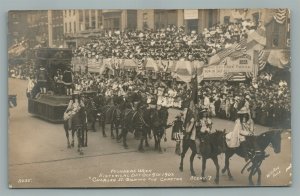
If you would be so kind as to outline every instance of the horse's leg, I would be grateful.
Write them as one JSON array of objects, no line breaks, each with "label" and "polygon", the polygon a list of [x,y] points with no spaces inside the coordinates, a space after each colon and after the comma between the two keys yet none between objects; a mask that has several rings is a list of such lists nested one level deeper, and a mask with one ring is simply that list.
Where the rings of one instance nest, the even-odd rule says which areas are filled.
[{"label": "horse's leg", "polygon": [[261,184],[261,169],[259,168],[257,168],[258,179],[257,180],[257,185],[260,186]]},{"label": "horse's leg", "polygon": [[141,152],[144,152],[143,143],[146,136],[146,132],[141,130],[139,131],[142,131],[142,134],[140,142],[139,149],[137,149]]},{"label": "horse's leg", "polygon": [[102,123],[102,131],[103,137],[107,137],[105,131],[105,127],[106,121],[105,116],[103,116]]},{"label": "horse's leg", "polygon": [[222,173],[225,173],[226,169],[227,171],[227,175],[228,173],[229,180],[233,180],[233,175],[232,177],[231,172],[229,166],[229,161],[230,157],[234,154],[233,153],[232,151],[227,149],[225,153],[225,165],[223,169],[222,168]]},{"label": "horse's leg", "polygon": [[254,168],[252,165],[252,167],[249,174],[248,178],[249,184],[249,186],[253,186],[254,184],[252,179],[253,175]]},{"label": "horse's leg", "polygon": [[154,130],[153,128],[153,134],[155,145],[155,149],[154,147],[155,151],[158,150],[158,138],[157,140],[158,135],[157,134],[157,130]]},{"label": "horse's leg", "polygon": [[95,126],[96,122],[96,118],[94,118],[92,122],[92,128],[93,132],[96,132],[96,127]]},{"label": "horse's leg", "polygon": [[119,134],[119,123],[115,123],[116,135],[115,139],[118,140]]},{"label": "horse's leg", "polygon": [[216,175],[215,180],[214,180],[216,184],[219,184],[219,169],[220,169],[218,161],[218,157],[217,156],[213,156],[215,157],[212,157],[212,159],[216,167]]},{"label": "horse's leg", "polygon": [[196,146],[194,141],[190,141],[192,142],[190,148],[191,146],[192,153],[190,157],[190,168],[191,176],[196,176],[193,166],[193,162],[196,155]]},{"label": "horse's leg", "polygon": [[114,126],[114,122],[112,120],[111,125],[111,139],[115,139],[114,132],[113,134]]},{"label": "horse's leg", "polygon": [[72,131],[72,140],[71,147],[74,147],[75,146],[74,142],[75,144],[74,139],[75,131],[73,127],[71,131]]},{"label": "horse's leg", "polygon": [[162,153],[161,144],[161,140],[162,136],[160,132],[160,130],[158,134],[157,141],[158,149],[159,153]]},{"label": "horse's leg", "polygon": [[189,148],[189,144],[188,141],[184,141],[183,139],[183,148],[182,146],[183,150],[182,148],[181,158],[179,170],[182,171],[183,171],[183,161],[186,153]]},{"label": "horse's leg", "polygon": [[88,143],[88,133],[87,135],[88,130],[87,127],[84,127],[84,131],[85,139],[84,147],[85,147],[89,146],[87,145]]},{"label": "horse's leg", "polygon": [[77,133],[78,147],[78,151],[80,155],[83,155],[82,146],[82,128],[78,128],[76,132]]},{"label": "horse's leg", "polygon": [[205,176],[206,164],[206,159],[207,161],[206,157],[203,157],[202,160],[202,170],[201,174],[202,182],[206,182],[207,181]]},{"label": "horse's leg", "polygon": [[145,139],[145,147],[149,147],[150,146],[148,142],[148,134]]},{"label": "horse's leg", "polygon": [[126,139],[128,133],[128,129],[126,128],[124,128],[122,132],[124,133],[122,134],[123,140],[123,145],[125,149],[128,149],[128,147]]},{"label": "horse's leg", "polygon": [[67,124],[66,123],[65,121],[64,128],[67,140],[67,148],[71,148],[69,137],[69,133]]}]

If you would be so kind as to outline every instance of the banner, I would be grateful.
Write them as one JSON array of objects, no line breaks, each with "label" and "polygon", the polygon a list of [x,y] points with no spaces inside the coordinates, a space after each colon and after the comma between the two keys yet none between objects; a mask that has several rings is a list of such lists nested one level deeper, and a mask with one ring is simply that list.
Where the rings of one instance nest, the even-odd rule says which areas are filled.
[{"label": "banner", "polygon": [[159,71],[159,68],[155,60],[151,58],[147,58],[146,69],[147,69],[155,71]]},{"label": "banner", "polygon": [[184,10],[184,19],[187,20],[194,19],[198,19],[198,10],[197,9],[193,10],[195,9],[191,10]]},{"label": "banner", "polygon": [[212,78],[223,78],[224,76],[224,65],[214,65],[207,67],[203,68],[203,79]]},{"label": "banner", "polygon": [[253,72],[253,55],[246,54],[236,59],[229,57],[228,56],[225,60],[225,63],[224,72],[231,73],[249,72]]}]

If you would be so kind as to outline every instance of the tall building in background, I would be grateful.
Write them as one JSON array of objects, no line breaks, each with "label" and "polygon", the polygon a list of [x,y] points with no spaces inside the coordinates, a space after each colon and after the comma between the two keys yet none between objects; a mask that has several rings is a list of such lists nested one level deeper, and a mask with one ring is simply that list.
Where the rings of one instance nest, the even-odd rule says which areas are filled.
[{"label": "tall building in background", "polygon": [[118,30],[123,31],[126,29],[137,29],[137,10],[64,10],[63,13],[64,33],[65,37],[65,42],[68,47],[76,47],[85,38],[95,36],[100,36],[104,31],[109,30]]},{"label": "tall building in background", "polygon": [[9,11],[9,39],[8,43],[10,47],[12,45],[24,40],[28,40],[29,46],[30,48],[40,45],[43,47],[63,47],[64,42],[63,19],[63,10],[32,10],[28,11]]},{"label": "tall building in background", "polygon": [[25,11],[17,11],[19,12],[14,11],[10,11],[8,14],[8,45],[9,47],[20,42],[21,41],[27,38],[28,34],[27,17],[27,12]]}]

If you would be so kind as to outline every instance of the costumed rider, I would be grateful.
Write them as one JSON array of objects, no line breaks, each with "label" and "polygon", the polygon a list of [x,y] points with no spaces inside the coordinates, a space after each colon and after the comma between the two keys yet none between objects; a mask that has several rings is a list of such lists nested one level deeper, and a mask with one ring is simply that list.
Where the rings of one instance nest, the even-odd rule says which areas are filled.
[{"label": "costumed rider", "polygon": [[175,119],[172,124],[172,129],[171,140],[176,141],[176,143],[175,154],[180,155],[181,155],[181,149],[180,144],[181,146],[181,141],[183,138],[183,122],[182,117],[183,119],[183,113],[176,115]]},{"label": "costumed rider", "polygon": [[46,94],[47,90],[47,72],[44,67],[40,67],[39,71],[38,69],[37,80],[37,85],[38,85],[40,89],[40,93],[42,94]]},{"label": "costumed rider", "polygon": [[62,95],[63,93],[64,86],[63,81],[63,76],[60,69],[57,69],[56,75],[54,77],[55,85],[56,89],[56,93],[59,95]]},{"label": "costumed rider", "polygon": [[72,83],[73,85],[73,75],[71,69],[71,68],[69,65],[65,71],[64,70],[63,77],[63,81],[66,89],[66,93],[68,96],[73,94]]},{"label": "costumed rider", "polygon": [[85,107],[84,102],[81,98],[80,93],[79,91],[74,91],[74,92],[66,110],[64,113],[64,121],[68,121],[68,128],[71,129],[72,122],[72,118],[76,113],[80,111],[81,108]]},{"label": "costumed rider", "polygon": [[[198,120],[196,123],[196,131],[197,129],[196,136],[196,141],[195,139],[196,147],[197,156],[200,160],[201,158],[201,150],[200,152],[201,146],[201,141],[204,142],[205,142],[208,140],[209,134],[213,133],[212,124],[213,124],[211,119],[207,108],[201,108],[201,107],[198,109],[199,113],[198,111],[199,117],[198,115]],[[202,138],[202,140],[199,139]]]},{"label": "costumed rider", "polygon": [[246,157],[248,155],[246,154],[247,150],[245,144],[245,136],[249,136],[254,135],[254,123],[252,119],[251,120],[249,105],[246,101],[240,101],[243,102],[243,106],[241,107],[237,113],[238,118],[236,119],[233,131],[229,132],[226,136],[226,141],[229,148],[236,148],[240,146],[241,146],[245,154]]}]

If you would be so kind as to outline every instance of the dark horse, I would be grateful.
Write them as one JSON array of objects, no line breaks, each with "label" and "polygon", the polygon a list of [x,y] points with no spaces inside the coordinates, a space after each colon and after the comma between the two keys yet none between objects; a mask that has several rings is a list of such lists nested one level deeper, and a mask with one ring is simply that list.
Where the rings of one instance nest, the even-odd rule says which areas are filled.
[{"label": "dark horse", "polygon": [[[86,113],[83,107],[71,118],[71,127],[69,127],[69,125],[68,121],[64,121],[64,129],[66,134],[67,140],[67,144],[68,148],[74,147],[74,138],[75,132],[76,132],[78,144],[78,153],[79,151],[80,155],[83,155],[82,147],[88,146],[87,145],[87,137],[86,118]],[[69,136],[69,132],[70,128],[72,132],[72,143],[70,144]]]},{"label": "dark horse", "polygon": [[[215,183],[218,184],[219,182],[219,170],[218,155],[222,153],[224,151],[225,147],[225,131],[222,131],[216,130],[216,132],[210,134],[206,133],[201,133],[200,136],[200,150],[202,157],[202,170],[201,175],[202,181],[206,181],[205,172],[207,159],[212,159],[216,167],[216,172]],[[195,141],[190,139],[191,138],[185,138],[182,143],[183,147],[181,155],[181,160],[179,169],[183,172],[183,160],[188,149],[190,148],[192,151],[192,153],[190,157],[190,171],[192,176],[195,176],[195,172],[193,166],[193,161],[196,154],[197,153],[196,148],[196,143]]]},{"label": "dark horse", "polygon": [[158,152],[162,152],[161,147],[161,140],[164,134],[165,134],[165,130],[167,127],[167,122],[169,113],[168,112],[167,108],[162,108],[158,110],[154,108],[150,108],[145,111],[144,116],[146,121],[149,126],[148,129],[148,133],[151,133],[152,130],[155,142],[155,150],[158,150]]},{"label": "dark horse", "polygon": [[144,112],[142,109],[134,110],[130,109],[126,109],[124,112],[124,117],[122,123],[122,131],[118,138],[119,141],[122,137],[123,139],[123,144],[124,148],[128,149],[127,140],[127,136],[128,132],[134,132],[141,136],[140,138],[140,142],[138,150],[142,152],[144,151],[144,150],[143,146],[144,140],[147,141],[147,127],[149,127],[149,126],[146,122],[144,116]]},{"label": "dark horse", "polygon": [[[245,139],[244,144],[236,148],[229,148],[226,144],[225,157],[225,165],[223,169],[222,168],[222,173],[225,173],[227,169],[227,173],[230,180],[233,180],[229,167],[229,160],[235,153],[246,160],[250,158],[249,155],[255,155],[256,152],[264,152],[267,147],[271,144],[275,153],[280,153],[281,149],[281,132],[283,131],[276,130],[272,130],[274,131],[269,131],[261,134],[257,136],[246,136],[246,141]],[[261,171],[259,167],[259,165],[256,169],[257,175],[258,173],[257,185],[261,185]],[[249,185],[253,185],[252,176],[256,173],[252,170],[251,170],[248,178],[249,180]]]},{"label": "dark horse", "polygon": [[96,131],[95,125],[97,118],[97,107],[95,101],[94,102],[93,98],[87,98],[85,101],[85,105],[87,116],[87,121],[90,125],[91,123],[91,129],[94,131]]},{"label": "dark horse", "polygon": [[[112,105],[107,105],[102,108],[102,110],[100,124],[101,124],[103,137],[106,137],[105,126],[107,123],[111,125],[111,138],[113,139],[118,138],[119,134],[119,128],[121,128],[122,122],[122,112],[119,106],[117,104],[116,106]],[[116,129],[116,138],[113,132],[114,129]]]}]

